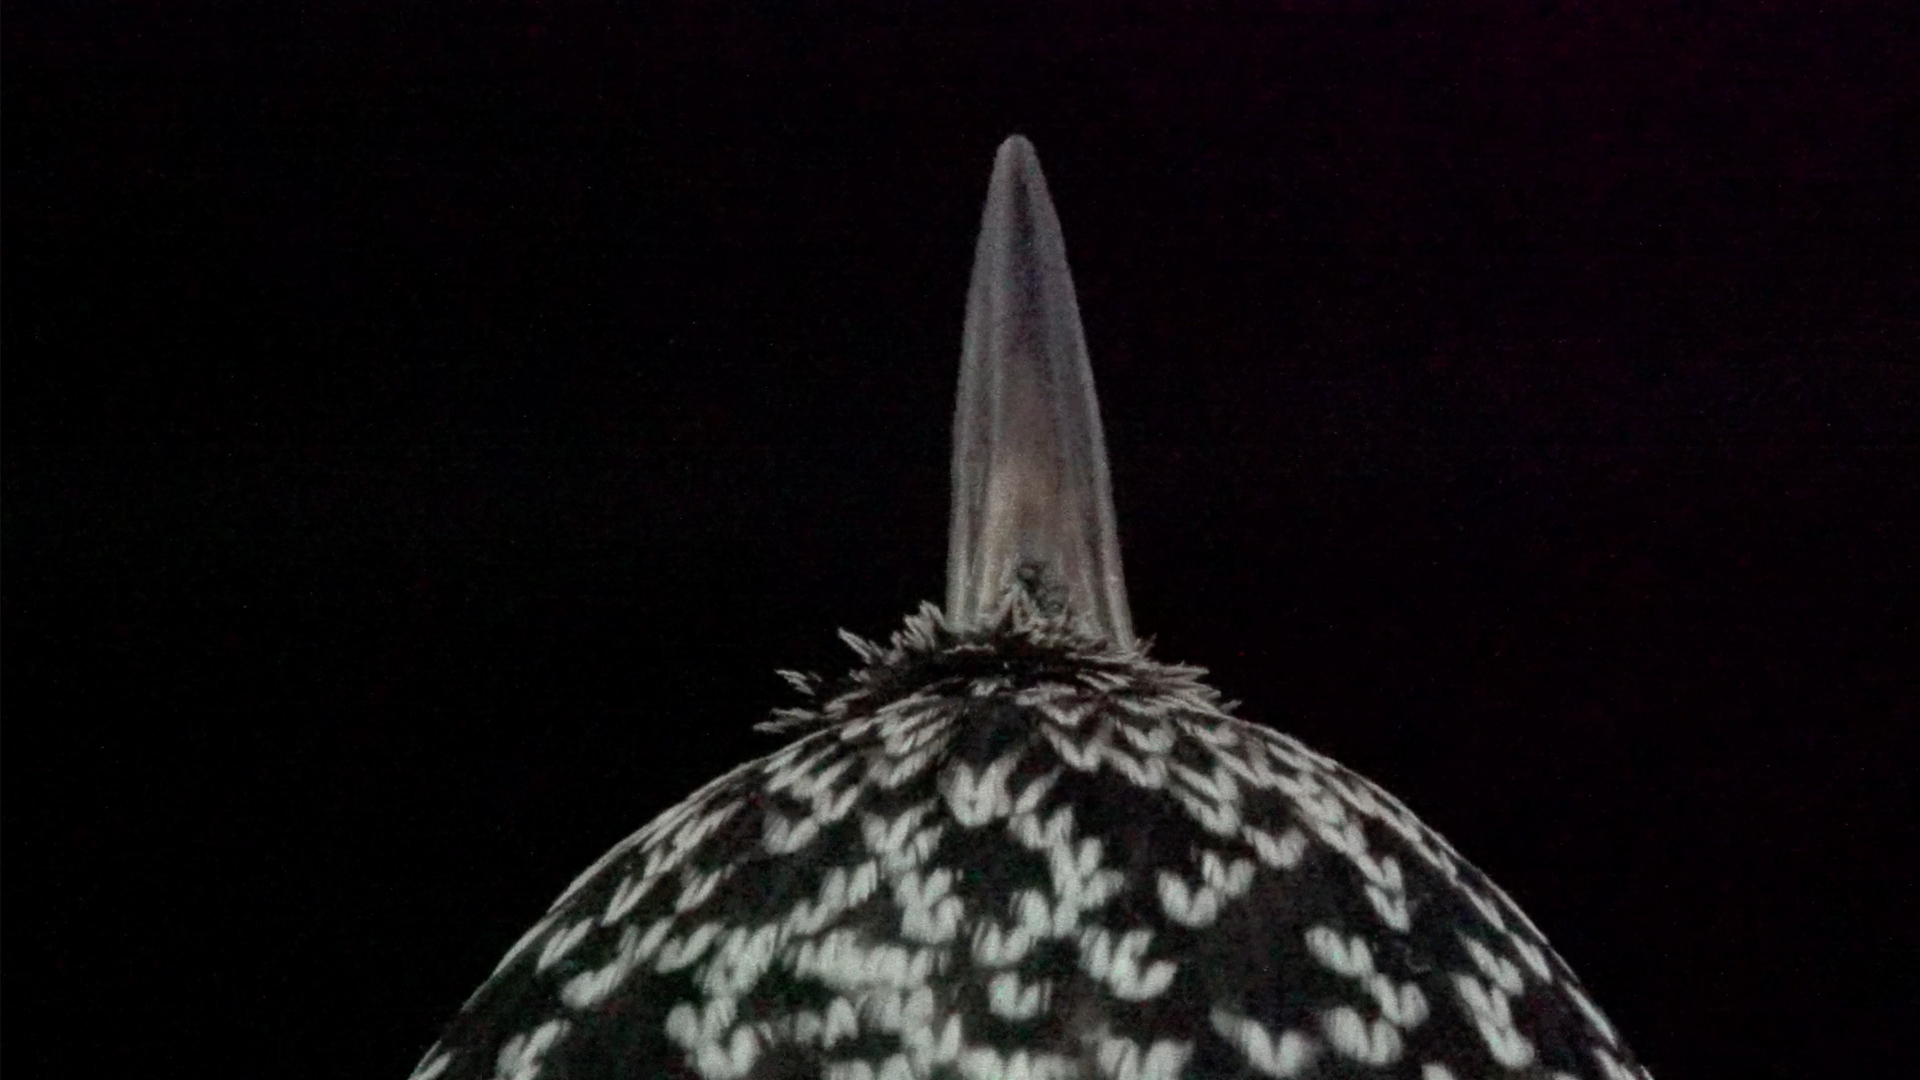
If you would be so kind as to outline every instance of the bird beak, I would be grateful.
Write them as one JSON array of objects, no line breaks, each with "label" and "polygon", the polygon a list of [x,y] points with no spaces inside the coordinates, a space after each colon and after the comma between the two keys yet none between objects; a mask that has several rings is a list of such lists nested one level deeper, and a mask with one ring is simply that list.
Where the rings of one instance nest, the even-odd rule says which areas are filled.
[{"label": "bird beak", "polygon": [[955,422],[947,618],[958,627],[982,627],[996,620],[1016,592],[1022,591],[1044,611],[1063,612],[1082,630],[1126,649],[1135,646],[1121,568],[1105,446],[1089,360],[1061,230],[1034,147],[1017,134],[1000,145],[984,212],[968,298]]}]

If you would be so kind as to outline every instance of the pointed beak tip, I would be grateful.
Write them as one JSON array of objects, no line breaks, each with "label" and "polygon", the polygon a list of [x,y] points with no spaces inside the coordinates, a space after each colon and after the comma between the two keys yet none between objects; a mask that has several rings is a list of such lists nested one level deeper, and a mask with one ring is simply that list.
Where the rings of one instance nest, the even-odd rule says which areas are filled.
[{"label": "pointed beak tip", "polygon": [[1027,168],[1037,164],[1037,154],[1033,145],[1025,136],[1016,133],[1006,137],[1000,145],[996,154],[997,164],[1002,167]]}]

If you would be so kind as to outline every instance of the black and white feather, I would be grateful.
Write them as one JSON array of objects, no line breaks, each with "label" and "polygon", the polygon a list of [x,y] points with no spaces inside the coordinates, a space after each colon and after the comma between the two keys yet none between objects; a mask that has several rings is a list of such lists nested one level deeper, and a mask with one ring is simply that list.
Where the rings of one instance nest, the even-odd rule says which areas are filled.
[{"label": "black and white feather", "polygon": [[1178,1077],[1639,1078],[1647,1075],[1562,960],[1510,899],[1388,793],[1283,734],[1231,716],[1197,669],[1156,662],[1133,636],[1121,574],[1098,410],[1058,225],[1031,145],[1016,136],[1000,147],[970,291],[955,439],[953,536],[946,609],[923,607],[887,645],[851,639],[861,664],[836,687],[788,673],[814,704],[780,713],[768,727],[802,733],[790,746],[717,779],[616,847],[577,879],[509,953],[418,1066],[413,1078],[543,1078],[1168,1080]]}]

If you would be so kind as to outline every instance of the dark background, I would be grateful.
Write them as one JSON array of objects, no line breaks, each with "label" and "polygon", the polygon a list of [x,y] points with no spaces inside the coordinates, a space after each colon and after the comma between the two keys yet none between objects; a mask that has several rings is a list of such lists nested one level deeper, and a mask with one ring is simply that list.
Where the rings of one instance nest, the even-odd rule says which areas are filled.
[{"label": "dark background", "polygon": [[949,19],[766,4],[700,18],[673,6],[580,4],[145,5],[86,15],[10,6],[4,34],[5,1061],[12,1075],[402,1076],[509,944],[597,854],[724,767],[777,745],[748,727],[788,698],[773,668],[844,669],[835,626],[880,636],[943,584],[947,433],[969,261],[995,144],[1016,129],[1036,141],[1062,215],[1103,400],[1135,618],[1163,658],[1204,663],[1243,708],[1384,783],[1505,886],[1545,930],[1661,1078],[1896,1075],[1908,1064],[1920,990],[1914,866],[1916,407],[1920,405],[1919,36],[1880,18],[1507,3],[1446,20],[1269,15]]}]

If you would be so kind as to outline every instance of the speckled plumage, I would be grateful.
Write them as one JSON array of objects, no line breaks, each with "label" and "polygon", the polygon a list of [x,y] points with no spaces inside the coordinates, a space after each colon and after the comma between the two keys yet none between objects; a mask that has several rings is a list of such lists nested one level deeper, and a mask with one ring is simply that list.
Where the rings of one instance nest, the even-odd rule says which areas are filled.
[{"label": "speckled plumage", "polygon": [[[415,1078],[639,1078],[894,1080],[925,1077],[1168,1080],[1177,1077],[1633,1078],[1645,1075],[1565,964],[1508,897],[1386,792],[1285,735],[1234,717],[1196,669],[1154,662],[1127,628],[1116,555],[1071,534],[1024,550],[1090,552],[1074,587],[1046,561],[989,567],[986,580],[1010,581],[1001,604],[958,619],[929,605],[885,646],[850,638],[861,665],[812,708],[782,711],[770,728],[803,731],[791,745],[718,779],[619,845],[579,878],[506,957],[416,1069]],[[1108,620],[1087,618],[1080,596],[1111,585]],[[1105,497],[1104,451],[1093,491]]]}]

